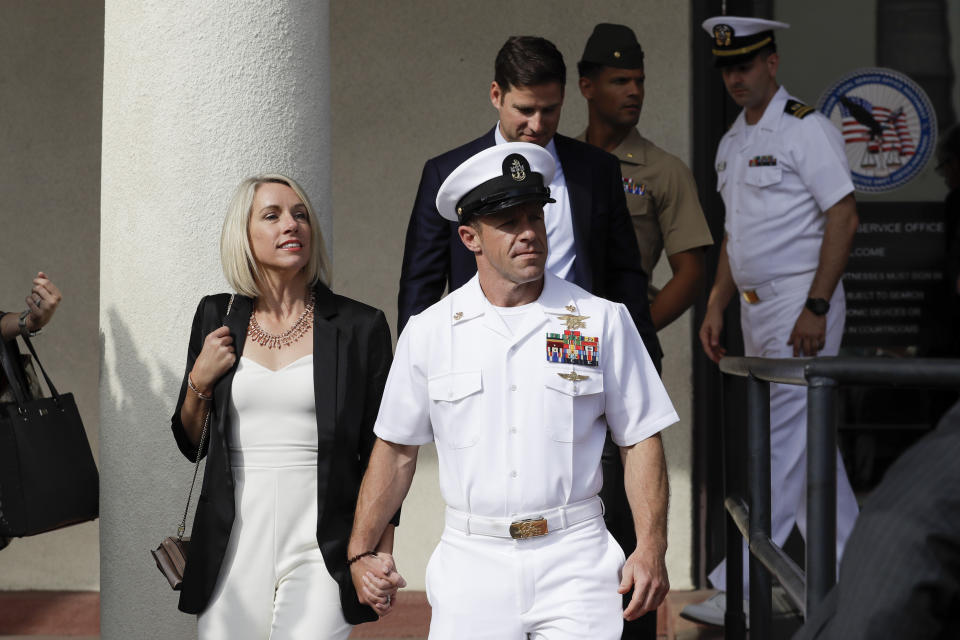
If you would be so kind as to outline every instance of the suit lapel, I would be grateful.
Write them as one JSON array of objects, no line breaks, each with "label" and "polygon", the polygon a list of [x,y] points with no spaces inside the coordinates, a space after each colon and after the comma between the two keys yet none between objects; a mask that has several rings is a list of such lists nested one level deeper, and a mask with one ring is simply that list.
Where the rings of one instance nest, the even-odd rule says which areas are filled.
[{"label": "suit lapel", "polygon": [[330,290],[322,286],[315,288],[316,297],[315,302],[313,336],[314,386],[319,441],[332,440],[335,431],[337,410],[340,393],[341,374],[338,359],[338,350],[339,330],[330,320],[337,312],[334,296]]},{"label": "suit lapel", "polygon": [[[339,361],[339,329],[330,321],[337,313],[336,301],[332,292],[325,286],[318,284],[315,288],[315,300],[313,338],[313,377],[319,451],[336,452],[337,418],[341,392],[345,391],[343,376],[345,372],[343,366]],[[329,488],[330,463],[331,455],[318,455],[317,469],[318,513],[318,522],[322,521],[326,495]]]},{"label": "suit lapel", "polygon": [[[225,320],[234,344],[236,360],[233,366],[216,383],[214,388],[216,419],[215,423],[220,437],[226,444],[226,435],[225,430],[229,399],[232,387],[232,383],[244,348],[247,330],[253,307],[253,299],[238,294],[234,298],[233,304]],[[217,329],[223,321],[222,317],[217,325],[209,330]],[[228,447],[224,447],[225,452]]]},{"label": "suit lapel", "polygon": [[590,196],[591,192],[589,167],[584,166],[582,159],[571,147],[571,139],[556,134],[554,140],[567,188],[574,233],[575,252],[574,269],[576,284],[588,290],[592,290],[592,280],[588,256],[590,256],[591,208]]}]

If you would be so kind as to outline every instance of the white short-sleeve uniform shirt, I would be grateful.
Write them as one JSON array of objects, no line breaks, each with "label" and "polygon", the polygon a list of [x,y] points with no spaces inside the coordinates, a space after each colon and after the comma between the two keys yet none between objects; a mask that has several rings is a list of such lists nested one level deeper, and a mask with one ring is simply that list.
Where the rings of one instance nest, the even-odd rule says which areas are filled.
[{"label": "white short-sleeve uniform shirt", "polygon": [[[679,420],[625,306],[592,295],[546,271],[543,293],[512,329],[484,296],[477,277],[412,319],[400,337],[374,430],[378,438],[395,443],[422,445],[435,440],[439,456],[441,492],[447,505],[461,511],[488,517],[509,517],[563,505],[596,496],[602,482],[600,459],[607,427],[618,446],[635,444]],[[566,334],[570,317],[582,317],[577,336]]]},{"label": "white short-sleeve uniform shirt", "polygon": [[722,139],[716,155],[717,186],[726,206],[727,252],[733,278],[738,286],[746,288],[776,279],[816,271],[825,225],[824,212],[854,190],[841,134],[833,124],[819,112],[812,112],[801,118],[785,111],[790,95],[780,86],[758,123],[747,126],[743,110]]}]

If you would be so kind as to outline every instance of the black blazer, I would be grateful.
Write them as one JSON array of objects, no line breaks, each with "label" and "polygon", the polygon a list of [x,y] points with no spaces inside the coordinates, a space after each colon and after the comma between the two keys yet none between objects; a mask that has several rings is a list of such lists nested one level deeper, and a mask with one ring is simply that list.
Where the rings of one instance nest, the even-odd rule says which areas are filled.
[{"label": "black blazer", "polygon": [[[647,293],[647,278],[640,265],[640,254],[624,195],[619,161],[616,157],[594,146],[557,134],[554,139],[568,189],[572,213],[575,245],[574,282],[591,293],[624,304],[628,309],[652,359],[659,366],[661,350],[650,315]],[[457,166],[480,151],[495,145],[494,128],[483,136],[426,162],[407,230],[398,297],[398,332],[402,330],[409,318],[425,309],[440,299],[446,286],[452,291],[461,286],[476,273],[475,257],[462,243],[457,232],[458,225],[439,216],[435,202],[441,184]]]},{"label": "black blazer", "polygon": [[[373,428],[392,358],[391,335],[383,312],[335,293],[320,283],[316,285],[313,336],[314,385],[319,451],[317,468],[318,490],[317,541],[330,574],[340,585],[341,604],[347,621],[354,624],[378,619],[373,609],[359,603],[346,562],[346,550],[361,480],[375,439]],[[234,485],[227,442],[230,431],[228,405],[236,364],[215,383],[208,445],[201,454],[208,457],[192,530],[189,558],[184,576],[179,608],[186,613],[200,613],[207,607],[219,575],[235,516]],[[204,297],[198,306],[192,325],[186,368],[171,427],[181,452],[192,462],[198,452],[187,437],[179,415],[187,389],[187,375],[201,349],[205,336],[222,324],[229,297],[228,293]],[[236,346],[237,363],[242,355],[253,300],[237,294],[226,322]]]}]

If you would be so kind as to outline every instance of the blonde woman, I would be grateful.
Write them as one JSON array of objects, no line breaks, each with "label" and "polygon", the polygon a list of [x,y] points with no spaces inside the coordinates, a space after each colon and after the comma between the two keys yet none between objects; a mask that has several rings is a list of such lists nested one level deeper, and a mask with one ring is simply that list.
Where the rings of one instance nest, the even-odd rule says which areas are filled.
[{"label": "blonde woman", "polygon": [[[207,455],[179,606],[185,612],[198,614],[200,639],[347,638],[353,625],[390,612],[390,597],[401,583],[392,561],[393,527],[382,537],[377,550],[387,579],[371,576],[364,588],[376,607],[360,605],[349,574],[346,550],[358,490],[374,439],[372,428],[392,357],[390,333],[383,312],[334,293],[327,287],[329,273],[320,226],[306,194],[294,180],[277,174],[247,178],[238,187],[224,222],[220,246],[223,271],[237,295],[222,294],[203,298],[194,317],[184,378],[171,424],[178,446],[188,459]],[[204,419],[209,412],[208,433],[203,439]]]}]

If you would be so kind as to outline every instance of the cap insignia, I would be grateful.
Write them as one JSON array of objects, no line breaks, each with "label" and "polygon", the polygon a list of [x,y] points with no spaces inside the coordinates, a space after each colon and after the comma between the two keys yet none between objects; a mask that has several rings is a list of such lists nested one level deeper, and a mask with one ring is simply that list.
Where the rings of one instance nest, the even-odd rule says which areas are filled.
[{"label": "cap insignia", "polygon": [[619,59],[621,56],[621,52],[619,51],[614,51],[613,54],[614,58],[615,58]]},{"label": "cap insignia", "polygon": [[516,154],[511,154],[504,159],[503,164],[503,173],[505,176],[509,172],[510,177],[517,182],[522,182],[526,179],[529,169],[529,165],[527,161],[522,155]]},{"label": "cap insignia", "polygon": [[713,32],[716,44],[719,47],[723,47],[730,46],[731,44],[734,33],[733,28],[729,25],[723,24],[719,24],[714,27]]}]

